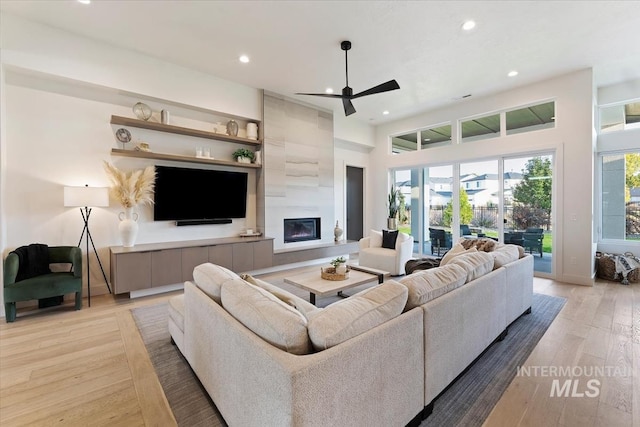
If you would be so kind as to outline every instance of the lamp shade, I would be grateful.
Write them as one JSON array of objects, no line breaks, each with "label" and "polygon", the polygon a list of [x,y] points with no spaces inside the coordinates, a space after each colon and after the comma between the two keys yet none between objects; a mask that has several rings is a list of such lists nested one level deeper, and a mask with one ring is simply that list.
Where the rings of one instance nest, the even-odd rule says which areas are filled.
[{"label": "lamp shade", "polygon": [[90,187],[86,186],[82,187],[70,187],[64,186],[64,207],[109,207],[109,202],[108,187]]}]

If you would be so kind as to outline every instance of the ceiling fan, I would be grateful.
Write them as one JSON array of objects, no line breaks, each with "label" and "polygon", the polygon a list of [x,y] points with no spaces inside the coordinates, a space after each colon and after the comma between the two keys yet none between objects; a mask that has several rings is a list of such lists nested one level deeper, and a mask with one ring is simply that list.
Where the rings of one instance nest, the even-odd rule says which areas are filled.
[{"label": "ceiling fan", "polygon": [[335,98],[341,98],[344,106],[345,115],[348,116],[356,112],[351,100],[364,96],[400,89],[400,87],[396,80],[391,80],[356,94],[353,94],[353,89],[349,87],[348,76],[348,52],[351,48],[351,41],[341,41],[341,48],[345,53],[345,63],[346,85],[342,90],[342,94],[312,93],[295,93],[298,95],[308,95]]}]

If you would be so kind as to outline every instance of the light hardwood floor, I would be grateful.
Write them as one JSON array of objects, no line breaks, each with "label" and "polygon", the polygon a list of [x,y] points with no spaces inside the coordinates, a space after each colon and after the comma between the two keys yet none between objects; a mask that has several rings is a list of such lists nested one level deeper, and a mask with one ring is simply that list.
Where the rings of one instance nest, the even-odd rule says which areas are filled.
[{"label": "light hardwood floor", "polygon": [[[92,307],[76,312],[71,305],[31,314],[18,313],[18,319],[12,324],[0,323],[0,426],[34,426],[58,424],[76,425],[143,426],[167,426],[176,425],[130,312],[131,308],[164,301],[179,292],[164,295],[133,300],[106,295],[92,298]],[[573,286],[543,279],[535,279],[534,291],[567,298],[567,302],[524,366],[580,366],[586,368],[594,366],[613,366],[634,374],[596,378],[602,383],[597,397],[550,397],[552,378],[517,376],[485,422],[485,426],[640,426],[640,284],[625,286],[610,282],[597,282],[594,287]],[[583,376],[577,392],[585,392],[587,380],[594,377]],[[272,273],[268,279],[281,279],[285,273]]]}]

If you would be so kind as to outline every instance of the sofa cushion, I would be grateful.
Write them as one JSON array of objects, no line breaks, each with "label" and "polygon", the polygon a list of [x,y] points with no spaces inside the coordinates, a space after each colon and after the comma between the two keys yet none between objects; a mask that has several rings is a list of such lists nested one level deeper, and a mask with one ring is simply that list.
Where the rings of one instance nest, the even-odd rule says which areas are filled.
[{"label": "sofa cushion", "polygon": [[494,240],[489,238],[463,239],[458,242],[466,249],[468,249],[475,246],[478,251],[490,252],[494,250],[498,243]]},{"label": "sofa cushion", "polygon": [[245,275],[240,276],[249,283],[265,290],[269,292],[283,302],[293,307],[307,318],[308,318],[310,313],[320,310],[321,309],[305,300],[285,290],[260,279],[254,277],[245,273]]},{"label": "sofa cushion", "polygon": [[223,285],[221,291],[222,306],[231,315],[250,330],[272,345],[283,350],[293,354],[308,354],[311,350],[310,340],[307,331],[307,320],[302,314],[267,291],[238,278],[226,281]]},{"label": "sofa cushion", "polygon": [[370,240],[370,245],[369,247],[373,248],[382,246],[382,231],[370,230],[370,236],[369,234]]},{"label": "sofa cushion", "polygon": [[239,279],[238,275],[230,270],[218,265],[210,263],[205,263],[195,267],[193,273],[194,282],[202,291],[219,304],[221,303],[221,287],[226,280]]},{"label": "sofa cushion", "polygon": [[458,243],[453,246],[451,250],[447,251],[440,261],[440,266],[446,265],[452,259],[456,256],[461,255],[466,253],[477,252],[477,248],[473,247],[465,250],[464,245]]},{"label": "sofa cushion", "polygon": [[408,298],[405,311],[424,304],[440,296],[465,284],[467,277],[467,271],[459,265],[451,264],[427,270],[419,271],[400,279],[400,283],[408,288]]},{"label": "sofa cushion", "polygon": [[490,254],[494,259],[494,264],[493,268],[494,270],[503,266],[519,259],[520,258],[518,249],[520,246],[511,244],[499,245],[493,252],[490,252]]},{"label": "sofa cushion", "polygon": [[446,265],[451,265],[453,264],[461,266],[467,273],[467,283],[492,271],[494,263],[494,258],[487,252],[478,251],[478,252],[461,255],[456,257]]},{"label": "sofa cushion", "polygon": [[313,347],[317,350],[323,350],[339,344],[378,326],[392,319],[401,314],[406,303],[408,292],[406,287],[392,280],[391,280],[384,283],[362,291],[348,298],[332,304],[319,311],[312,314],[309,319],[308,330]]},{"label": "sofa cushion", "polygon": [[383,230],[382,233],[383,233],[382,240],[382,247],[385,248],[391,249],[395,249],[396,245],[396,241],[398,236],[398,232],[396,229],[395,231]]}]

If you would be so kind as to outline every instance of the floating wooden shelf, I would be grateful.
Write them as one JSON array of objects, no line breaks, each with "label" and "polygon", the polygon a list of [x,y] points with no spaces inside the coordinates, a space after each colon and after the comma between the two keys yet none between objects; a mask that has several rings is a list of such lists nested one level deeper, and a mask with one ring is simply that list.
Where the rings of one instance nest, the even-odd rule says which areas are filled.
[{"label": "floating wooden shelf", "polygon": [[165,160],[185,162],[204,164],[220,165],[236,167],[260,169],[262,166],[252,163],[241,163],[233,161],[213,159],[201,158],[179,155],[151,152],[132,150],[112,149],[110,154],[119,156],[141,158],[160,160]]},{"label": "floating wooden shelf", "polygon": [[159,123],[112,115],[110,123],[118,125],[128,126],[158,131],[177,134],[223,141],[249,145],[258,146],[262,144],[262,140],[254,140],[212,132]]}]

